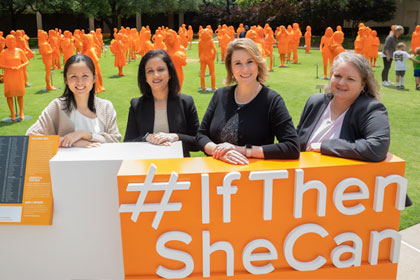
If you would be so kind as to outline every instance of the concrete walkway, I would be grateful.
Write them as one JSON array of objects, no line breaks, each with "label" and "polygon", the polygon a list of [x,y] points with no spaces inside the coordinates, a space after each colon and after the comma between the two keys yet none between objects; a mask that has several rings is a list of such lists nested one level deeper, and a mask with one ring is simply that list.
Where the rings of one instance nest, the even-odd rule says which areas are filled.
[{"label": "concrete walkway", "polygon": [[397,280],[415,280],[420,279],[420,224],[417,224],[400,232],[402,236],[402,241],[398,269]]}]

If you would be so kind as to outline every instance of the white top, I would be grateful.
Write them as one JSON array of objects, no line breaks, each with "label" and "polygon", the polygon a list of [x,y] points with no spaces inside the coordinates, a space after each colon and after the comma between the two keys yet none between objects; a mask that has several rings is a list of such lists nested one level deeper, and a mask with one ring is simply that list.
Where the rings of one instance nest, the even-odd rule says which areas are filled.
[{"label": "white top", "polygon": [[406,62],[410,55],[405,51],[397,50],[399,51],[395,51],[393,55],[393,59],[395,62],[395,71],[405,71],[406,69]]},{"label": "white top", "polygon": [[89,132],[93,134],[96,134],[104,132],[104,125],[97,117],[95,118],[90,118],[82,114],[76,109],[75,108],[71,111],[70,115],[70,119],[74,124],[75,131],[81,130]]},{"label": "white top", "polygon": [[323,140],[332,139],[338,139],[340,135],[341,130],[344,117],[348,109],[344,112],[336,119],[333,122],[331,119],[331,112],[330,103],[327,107],[323,113],[316,126],[308,142],[306,147],[306,151],[310,151],[311,144],[315,144],[316,143],[320,144]]},{"label": "white top", "polygon": [[167,111],[166,109],[158,110],[155,109],[155,115],[153,132],[155,133],[160,132],[169,133],[169,127],[168,122]]}]

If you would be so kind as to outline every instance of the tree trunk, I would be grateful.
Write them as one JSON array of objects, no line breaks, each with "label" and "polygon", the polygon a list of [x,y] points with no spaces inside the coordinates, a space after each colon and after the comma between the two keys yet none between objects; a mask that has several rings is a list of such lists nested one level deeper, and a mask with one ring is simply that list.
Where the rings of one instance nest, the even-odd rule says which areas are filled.
[{"label": "tree trunk", "polygon": [[171,12],[168,12],[168,26],[170,29],[174,29],[174,16],[173,11],[169,11]]}]

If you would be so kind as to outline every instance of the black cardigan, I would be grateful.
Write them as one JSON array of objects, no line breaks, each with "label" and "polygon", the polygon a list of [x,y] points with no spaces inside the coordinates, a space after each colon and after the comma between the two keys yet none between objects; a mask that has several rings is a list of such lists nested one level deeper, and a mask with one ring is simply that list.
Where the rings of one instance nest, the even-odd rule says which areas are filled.
[{"label": "black cardigan", "polygon": [[[176,96],[168,96],[167,105],[167,113],[169,129],[170,133],[176,133],[183,145],[183,152],[185,157],[188,157],[190,151],[198,151],[196,144],[195,138],[199,125],[199,120],[193,98],[187,95],[180,94]],[[130,103],[131,104],[128,117],[124,142],[141,142],[143,137],[147,133],[153,133],[154,121],[155,113],[153,96],[143,96],[139,98],[133,98]]]},{"label": "black cardigan", "polygon": [[[327,155],[373,162],[381,161],[385,159],[390,145],[390,128],[386,108],[381,102],[371,97],[361,94],[349,108],[344,118],[339,139],[334,139],[324,140],[321,145],[321,153]],[[305,151],[307,143],[314,130],[316,125],[332,98],[323,94],[315,94],[309,98],[303,110],[297,130],[300,139],[301,151]]]},{"label": "black cardigan", "polygon": [[[238,145],[243,146],[248,144],[251,145],[262,146],[265,159],[295,159],[299,158],[299,148],[298,137],[290,116],[282,98],[278,93],[263,86],[261,90],[255,98],[249,103],[240,107],[237,104],[234,99],[234,91],[236,86],[231,86],[218,89],[214,94],[211,100],[203,119],[197,135],[197,143],[200,149],[204,151],[204,147],[207,143],[212,142],[218,144],[222,142],[218,137],[218,133],[225,125],[228,120],[238,111],[239,116],[238,139]],[[279,143],[274,144],[274,136],[277,138]]]}]

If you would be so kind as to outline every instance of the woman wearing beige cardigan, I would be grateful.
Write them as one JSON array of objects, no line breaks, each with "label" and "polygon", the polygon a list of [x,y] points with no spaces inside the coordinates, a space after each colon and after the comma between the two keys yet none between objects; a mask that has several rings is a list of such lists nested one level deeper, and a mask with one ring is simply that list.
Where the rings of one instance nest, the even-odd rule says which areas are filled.
[{"label": "woman wearing beige cardigan", "polygon": [[113,142],[119,142],[121,138],[116,122],[116,113],[111,102],[95,96],[95,72],[94,65],[91,59],[85,55],[77,54],[68,59],[64,68],[64,78],[66,86],[62,96],[53,100],[44,110],[38,120],[26,132],[27,135],[60,135],[60,147],[93,147],[98,146],[98,143]]}]

